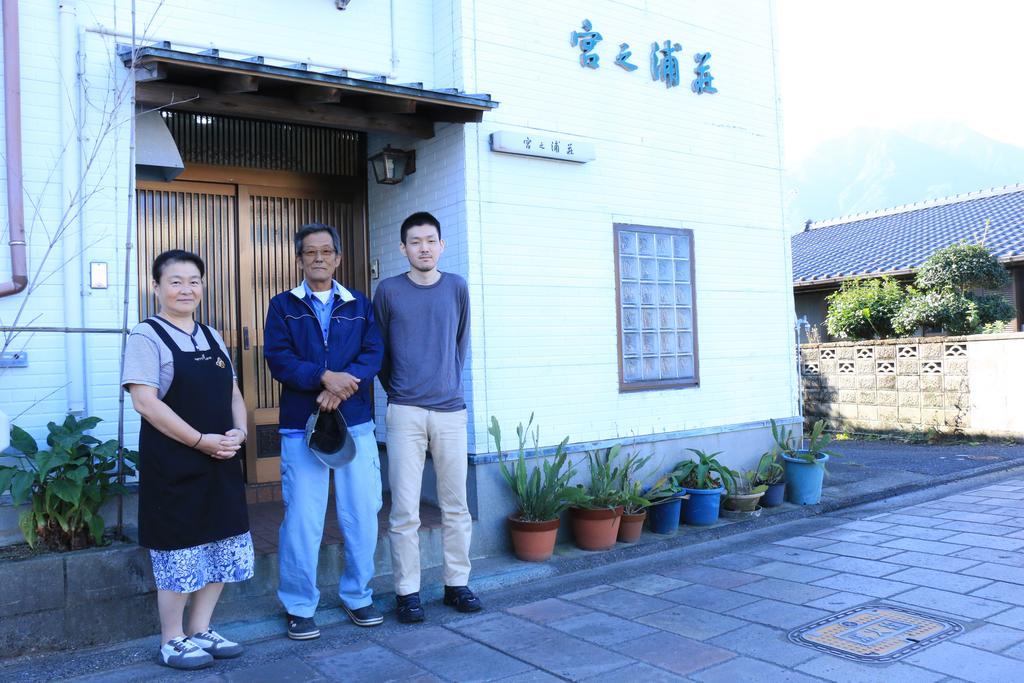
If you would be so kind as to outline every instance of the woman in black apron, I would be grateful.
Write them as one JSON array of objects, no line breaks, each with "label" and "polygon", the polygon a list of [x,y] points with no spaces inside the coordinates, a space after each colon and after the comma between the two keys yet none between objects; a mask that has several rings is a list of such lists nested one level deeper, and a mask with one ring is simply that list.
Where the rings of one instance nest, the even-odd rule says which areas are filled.
[{"label": "woman in black apron", "polygon": [[[219,635],[209,624],[224,583],[246,580],[253,575],[253,554],[241,467],[237,455],[245,438],[246,410],[233,375],[232,365],[216,333],[192,318],[202,296],[203,261],[196,255],[179,249],[161,253],[153,263],[154,290],[160,303],[158,316],[143,321],[134,329],[127,344],[123,382],[143,420],[139,437],[139,543],[150,550],[157,590],[162,636],[160,662],[173,668],[192,669],[210,665],[214,659],[241,655],[241,646]],[[188,630],[183,629],[183,611],[191,596]]]}]

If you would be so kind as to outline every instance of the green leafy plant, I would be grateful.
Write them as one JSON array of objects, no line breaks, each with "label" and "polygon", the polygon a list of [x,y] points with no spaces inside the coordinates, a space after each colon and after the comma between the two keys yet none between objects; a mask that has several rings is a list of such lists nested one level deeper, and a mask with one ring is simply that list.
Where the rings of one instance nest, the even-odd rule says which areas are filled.
[{"label": "green leafy plant", "polygon": [[806,447],[788,455],[795,458],[801,459],[809,463],[819,464],[820,466],[825,467],[825,463],[821,456],[826,455],[833,457],[840,455],[833,451],[826,449],[832,438],[823,432],[826,424],[824,420],[819,420],[814,423],[810,434],[806,437]]},{"label": "green leafy plant", "polygon": [[914,281],[919,289],[933,291],[948,290],[966,294],[973,288],[998,290],[1009,284],[1011,278],[1008,272],[984,245],[961,242],[935,251],[918,270]]},{"label": "green leafy plant", "polygon": [[767,491],[769,485],[757,482],[758,470],[746,470],[748,471],[735,472],[731,482],[728,488],[728,495],[733,496],[755,494]]},{"label": "green leafy plant", "polygon": [[651,505],[659,504],[678,496],[685,488],[679,480],[674,472],[669,472],[661,477],[652,484],[647,490],[643,492],[643,496],[648,500]]},{"label": "green leafy plant", "polygon": [[782,483],[784,479],[784,468],[778,461],[778,450],[777,447],[765,453],[760,457],[755,473],[755,483],[759,485],[771,486]]},{"label": "green leafy plant", "polygon": [[825,323],[829,334],[836,338],[856,340],[894,337],[894,330],[891,320],[903,304],[906,294],[898,281],[885,277],[880,279],[860,279],[844,282],[839,290],[826,297],[828,308]]},{"label": "green leafy plant", "polygon": [[701,450],[690,448],[688,450],[695,454],[696,458],[677,463],[673,470],[678,479],[686,487],[692,489],[713,489],[723,485],[727,488],[731,487],[735,472],[717,461],[717,457],[722,452],[717,452],[709,454]]},{"label": "green leafy plant", "polygon": [[637,477],[640,470],[651,460],[651,456],[642,456],[637,452],[633,452],[626,457],[622,465],[619,483],[625,514],[637,514],[650,505],[650,501],[642,495],[642,483]]},{"label": "green leafy plant", "polygon": [[[534,418],[532,413],[526,426],[521,423],[517,426],[518,454],[514,465],[510,465],[502,456],[500,427],[496,417],[492,416],[488,432],[494,440],[499,455],[501,472],[517,501],[519,519],[523,521],[548,521],[556,518],[579,498],[575,489],[569,483],[576,473],[574,465],[567,461],[566,445],[570,437],[566,436],[558,446],[552,459],[535,466],[528,471],[526,465],[526,444]],[[534,444],[533,457],[540,457],[539,426],[532,434]]]},{"label": "green leafy plant", "polygon": [[[98,417],[89,417],[79,420],[69,414],[61,425],[49,422],[46,442],[50,450],[40,450],[36,440],[20,427],[11,426],[11,446],[18,452],[13,455],[16,464],[0,466],[0,494],[9,490],[15,505],[30,503],[30,507],[20,514],[19,525],[25,539],[33,549],[40,542],[51,550],[71,550],[102,543],[105,523],[98,510],[112,496],[125,494],[126,488],[118,482],[118,444],[115,439],[104,442],[86,433],[102,421]],[[124,476],[133,476],[138,460],[138,453],[124,448]]]},{"label": "green leafy plant", "polygon": [[772,435],[776,445],[777,452],[786,455],[792,455],[799,447],[791,430],[783,426],[779,426],[773,418],[770,421]]},{"label": "green leafy plant", "polygon": [[578,484],[575,506],[593,509],[622,507],[633,509],[643,508],[649,505],[649,501],[639,495],[639,485],[632,486],[630,482],[630,471],[637,468],[633,454],[621,468],[615,464],[621,449],[621,444],[616,444],[603,451],[595,451],[588,453],[588,459],[590,474],[590,482],[586,487]]},{"label": "green leafy plant", "polygon": [[941,329],[950,334],[959,335],[971,334],[978,330],[982,324],[978,315],[977,305],[969,298],[953,290],[921,291],[911,288],[906,300],[892,321],[893,327],[899,335],[911,335],[919,328],[929,327]]}]

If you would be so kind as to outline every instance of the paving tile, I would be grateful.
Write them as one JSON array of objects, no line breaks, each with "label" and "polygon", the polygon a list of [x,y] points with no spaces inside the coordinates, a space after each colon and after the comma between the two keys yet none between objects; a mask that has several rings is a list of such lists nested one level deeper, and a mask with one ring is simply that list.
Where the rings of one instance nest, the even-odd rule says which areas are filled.
[{"label": "paving tile", "polygon": [[1002,582],[995,582],[972,592],[971,595],[987,598],[1013,604],[1019,606],[1024,606],[1024,585]]},{"label": "paving tile", "polygon": [[774,546],[774,545],[756,549],[752,551],[755,555],[769,559],[774,560],[806,564],[814,564],[834,557],[834,555],[809,549]]},{"label": "paving tile", "polygon": [[986,621],[997,624],[1007,626],[1021,630],[1024,630],[1024,608],[1019,607],[1015,607],[1011,609],[988,618]]},{"label": "paving tile", "polygon": [[414,629],[402,630],[389,635],[386,643],[389,648],[403,655],[414,658],[419,655],[433,650],[450,648],[460,645],[467,644],[472,641],[450,630],[439,626],[421,626]]},{"label": "paving tile", "polygon": [[987,623],[954,637],[952,641],[964,645],[981,649],[992,652],[999,652],[1024,641],[1024,631],[996,624]]},{"label": "paving tile", "polygon": [[891,599],[930,610],[936,610],[955,615],[977,619],[983,619],[999,613],[1009,609],[1010,605],[981,597],[960,594],[931,588],[921,587],[900,594]]},{"label": "paving tile", "polygon": [[928,553],[939,555],[947,555],[967,549],[967,545],[960,545],[942,542],[908,538],[901,538],[883,544],[885,547],[904,550]]},{"label": "paving tile", "polygon": [[894,539],[893,535],[887,533],[881,533],[849,529],[837,528],[818,532],[814,535],[818,537],[869,545],[876,545]]},{"label": "paving tile", "polygon": [[553,621],[591,612],[591,610],[578,604],[568,601],[555,598],[549,598],[506,609],[509,613],[526,618],[532,621],[544,624]]},{"label": "paving tile", "polygon": [[598,611],[594,611],[587,614],[572,617],[562,620],[551,622],[548,626],[568,634],[599,645],[608,645],[621,642],[654,633],[654,629],[635,622]]},{"label": "paving tile", "polygon": [[997,536],[973,533],[959,533],[949,538],[944,542],[953,543],[957,543],[968,546],[987,548],[1010,551],[1017,551],[1024,547],[1024,539],[1019,539]]},{"label": "paving tile", "polygon": [[835,571],[785,562],[772,561],[747,570],[749,573],[792,581],[809,582],[837,573]]},{"label": "paving tile", "polygon": [[947,641],[925,649],[909,657],[903,661],[976,683],[1005,683],[1020,679],[1021,669],[1021,661]]},{"label": "paving tile", "polygon": [[756,601],[757,597],[746,594],[695,584],[662,594],[659,597],[673,602],[716,611],[722,611],[730,609]]},{"label": "paving tile", "polygon": [[790,642],[785,631],[779,630],[760,624],[751,624],[713,639],[708,642],[717,646],[735,651],[747,656],[771,662],[786,667],[791,667],[819,655],[816,650],[796,645]]},{"label": "paving tile", "polygon": [[463,682],[474,681],[489,681],[512,675],[525,673],[531,671],[533,667],[515,658],[479,643],[467,644],[428,652],[415,657],[416,664],[446,679]]},{"label": "paving tile", "polygon": [[1017,567],[1024,567],[1024,553],[998,550],[987,548],[968,548],[953,555],[958,558],[971,559],[983,562],[988,562],[1007,565]]},{"label": "paving tile", "polygon": [[[902,566],[881,561],[847,557],[837,557],[820,563],[814,566],[825,569],[874,577],[881,577],[901,570]],[[886,559],[891,560],[891,557]]]},{"label": "paving tile", "polygon": [[1018,491],[1012,491],[992,489],[987,489],[977,492],[988,498],[1018,500],[1024,499],[1024,492]]},{"label": "paving tile", "polygon": [[765,599],[754,603],[729,610],[727,614],[751,621],[789,629],[819,620],[829,615],[829,613],[821,610],[769,599]]},{"label": "paving tile", "polygon": [[966,532],[983,533],[993,535],[1006,535],[1021,531],[1018,527],[1009,525],[989,524],[975,522],[959,521],[950,521],[941,525],[936,529],[946,529],[955,531]]},{"label": "paving tile", "polygon": [[677,605],[671,608],[641,617],[636,621],[666,631],[673,632],[683,636],[703,641],[737,629],[747,624],[747,622],[712,611],[705,610],[684,605]]},{"label": "paving tile", "polygon": [[986,562],[962,570],[962,573],[974,576],[1013,583],[1024,584],[1024,568]]},{"label": "paving tile", "polygon": [[[878,560],[896,554],[900,551],[889,547],[868,545],[844,541],[820,548],[821,552],[827,552],[839,555],[868,559]],[[898,542],[902,540],[913,540],[911,539],[897,539],[890,541],[886,541],[885,546],[892,542]]]},{"label": "paving tile", "polygon": [[340,680],[371,683],[381,681],[402,681],[426,674],[426,671],[407,660],[375,643],[358,643],[351,645],[337,647],[327,652],[305,658],[306,663],[329,680]]},{"label": "paving tile", "polygon": [[876,532],[889,527],[893,525],[890,523],[867,520],[856,520],[851,522],[840,525],[839,528],[852,529],[863,531]]},{"label": "paving tile", "polygon": [[780,600],[796,604],[802,604],[822,598],[836,591],[835,590],[804,583],[773,578],[766,578],[756,582],[738,587],[737,591],[762,597]]},{"label": "paving tile", "polygon": [[[890,535],[901,537],[922,539],[923,540],[942,540],[955,534],[958,530],[950,529],[945,524],[940,527],[929,528],[925,527],[906,525],[894,525],[885,531]],[[973,524],[962,522],[949,522],[949,524]]]},{"label": "paving tile", "polygon": [[910,551],[886,558],[886,562],[903,565],[916,566],[945,571],[961,571],[978,563],[978,561],[959,557],[942,556],[933,554]]},{"label": "paving tile", "polygon": [[878,598],[886,598],[914,588],[911,584],[892,581],[886,578],[879,578],[843,573],[814,582],[814,585],[868,595]]},{"label": "paving tile", "polygon": [[1024,661],[1024,643],[1022,643],[1011,647],[1002,652],[1002,655],[1012,657],[1016,659]]},{"label": "paving tile", "polygon": [[[687,680],[683,677],[645,663],[634,663],[625,669],[615,670],[586,679],[586,683],[622,683],[626,681],[643,681],[643,683],[674,683]],[[503,679],[500,683],[506,683],[507,679]]]},{"label": "paving tile", "polygon": [[1005,516],[996,514],[977,512],[949,511],[940,514],[938,518],[940,519],[998,524],[1005,522]]},{"label": "paving tile", "polygon": [[764,564],[767,560],[763,558],[741,553],[734,553],[716,557],[703,561],[703,564],[729,569],[741,571]]},{"label": "paving tile", "polygon": [[615,587],[605,584],[601,584],[561,595],[557,597],[567,600],[577,600],[577,599],[612,590]]},{"label": "paving tile", "polygon": [[660,632],[612,647],[632,657],[681,675],[685,675],[731,659],[736,656],[734,652],[670,633]]},{"label": "paving tile", "polygon": [[615,588],[615,589],[579,598],[575,601],[581,604],[627,618],[633,618],[673,606],[673,602],[658,598],[644,595],[623,589]]},{"label": "paving tile", "polygon": [[730,589],[756,581],[759,577],[744,572],[703,565],[695,565],[660,572],[666,576],[694,583],[725,589]]},{"label": "paving tile", "polygon": [[841,591],[819,599],[805,603],[806,606],[833,612],[843,611],[852,607],[877,600],[872,596]]},{"label": "paving tile", "polygon": [[821,655],[796,667],[798,671],[839,683],[859,683],[889,681],[898,681],[902,683],[932,683],[942,680],[943,676],[917,667],[901,663],[885,665],[875,665],[856,662],[829,655]]},{"label": "paving tile", "polygon": [[902,513],[890,513],[874,518],[876,521],[907,525],[926,527],[935,527],[942,523],[944,519],[933,516],[928,516],[914,515]]},{"label": "paving tile", "polygon": [[963,593],[968,593],[986,585],[991,581],[981,578],[917,567],[913,567],[887,576],[888,580],[898,581],[945,590]]},{"label": "paving tile", "polygon": [[705,683],[735,683],[739,681],[746,683],[774,683],[778,682],[801,683],[815,683],[818,679],[765,662],[745,657],[738,657],[729,661],[690,675],[691,679]]},{"label": "paving tile", "polygon": [[501,683],[557,683],[563,680],[556,676],[538,669],[533,669],[525,673],[515,675],[501,679]]},{"label": "paving tile", "polygon": [[778,540],[772,542],[776,545],[799,548],[810,549],[814,549],[822,546],[831,544],[833,540],[816,536],[797,536]]},{"label": "paving tile", "polygon": [[556,632],[521,618],[503,614],[498,614],[483,618],[466,619],[448,623],[448,627],[471,639],[479,641],[506,652],[514,652],[519,649],[532,647],[551,638]]},{"label": "paving tile", "polygon": [[[547,640],[529,648],[516,650],[515,657],[556,675],[573,680],[580,680],[625,667],[631,664],[633,660],[604,648],[554,631],[554,635]],[[627,641],[631,644],[637,640]]]},{"label": "paving tile", "polygon": [[657,595],[661,593],[688,585],[690,582],[680,580],[668,577],[659,574],[649,573],[614,582],[614,586],[622,588],[647,595]]}]

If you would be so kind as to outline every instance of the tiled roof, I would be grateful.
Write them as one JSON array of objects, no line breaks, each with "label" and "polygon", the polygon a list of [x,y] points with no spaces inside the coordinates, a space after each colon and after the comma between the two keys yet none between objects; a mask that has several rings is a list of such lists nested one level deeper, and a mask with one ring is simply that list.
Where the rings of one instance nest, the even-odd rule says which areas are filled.
[{"label": "tiled roof", "polygon": [[793,276],[795,285],[863,276],[910,271],[918,267],[937,249],[962,241],[978,242],[985,234],[984,242],[1000,260],[1024,260],[1024,184],[1011,186],[818,222],[792,237]]}]

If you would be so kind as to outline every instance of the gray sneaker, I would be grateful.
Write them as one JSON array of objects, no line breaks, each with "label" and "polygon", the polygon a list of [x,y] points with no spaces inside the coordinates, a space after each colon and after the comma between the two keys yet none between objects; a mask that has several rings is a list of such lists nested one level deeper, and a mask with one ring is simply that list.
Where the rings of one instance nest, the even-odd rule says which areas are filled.
[{"label": "gray sneaker", "polygon": [[370,604],[362,607],[353,609],[342,603],[343,608],[349,618],[355,625],[365,627],[376,626],[382,624],[384,620],[383,616],[371,601]]},{"label": "gray sneaker", "polygon": [[179,636],[162,645],[159,652],[159,656],[161,664],[175,669],[188,670],[203,668],[209,666],[213,663],[213,656],[208,653],[184,636]]},{"label": "gray sneaker", "polygon": [[244,648],[239,644],[225,638],[211,628],[204,632],[195,634],[189,637],[189,640],[211,655],[216,659],[227,659],[240,656],[243,652]]}]

